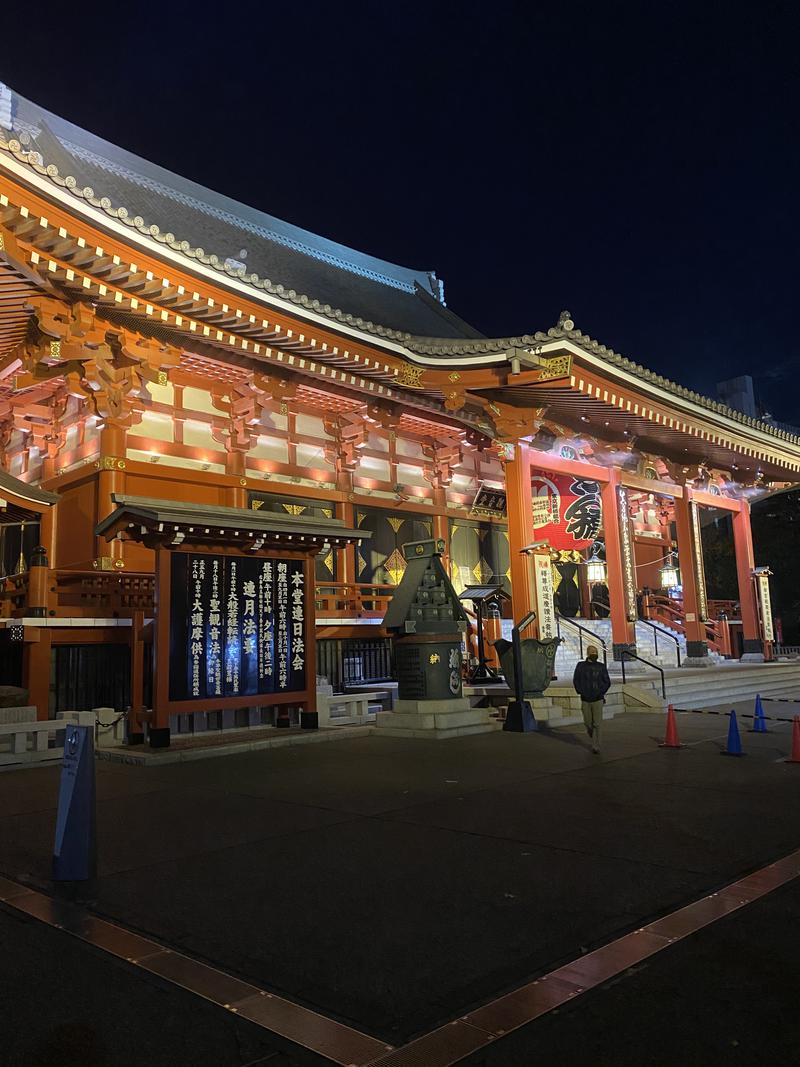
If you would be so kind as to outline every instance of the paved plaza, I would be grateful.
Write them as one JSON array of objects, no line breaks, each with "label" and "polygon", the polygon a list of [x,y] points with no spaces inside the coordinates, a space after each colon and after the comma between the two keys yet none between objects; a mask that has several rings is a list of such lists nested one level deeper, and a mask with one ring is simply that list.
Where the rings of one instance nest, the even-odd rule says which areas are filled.
[{"label": "paved plaza", "polygon": [[[679,715],[682,751],[659,749],[663,716],[629,713],[606,724],[603,755],[593,757],[582,727],[528,735],[494,733],[445,742],[401,741],[372,736],[153,768],[97,763],[99,878],[83,895],[91,910],[396,1046],[796,849],[800,843],[800,768],[783,762],[791,744],[789,723],[771,723],[767,734],[742,733],[746,757],[722,758],[728,719],[711,715]],[[493,1065],[527,1062],[538,1053],[567,1062],[673,1063],[679,1033],[687,1062],[708,1062],[714,1055],[747,1064],[747,1041],[772,1041],[777,1057],[797,1025],[774,1015],[799,978],[795,921],[798,888],[793,882],[560,1010],[537,1021],[468,1062]],[[321,1063],[180,990],[135,974],[60,933],[2,909],[0,923],[14,959],[26,958],[3,983],[4,1001],[24,1005],[40,994],[66,1001],[69,989],[81,990],[70,1040],[96,1042],[90,1063]],[[0,874],[47,890],[59,769],[0,773]],[[103,1059],[103,1034],[145,1018],[135,1037],[147,1050]],[[49,1063],[41,1027],[36,1035],[19,1033],[16,1063]],[[753,1016],[728,1029],[723,1008],[751,988]],[[720,1000],[717,1028],[701,1027],[703,997]],[[795,706],[768,703],[766,713],[790,717]],[[667,1043],[644,1046],[663,1025]],[[174,1058],[185,1028],[187,1059]],[[579,1039],[568,1021],[582,1017]],[[626,1010],[635,996],[636,1019]]]}]

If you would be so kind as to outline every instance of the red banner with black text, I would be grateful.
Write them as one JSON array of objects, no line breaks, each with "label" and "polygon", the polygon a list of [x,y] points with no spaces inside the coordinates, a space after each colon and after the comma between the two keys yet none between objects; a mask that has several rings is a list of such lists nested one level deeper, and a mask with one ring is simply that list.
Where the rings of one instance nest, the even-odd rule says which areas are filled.
[{"label": "red banner with black text", "polygon": [[551,548],[557,550],[579,550],[589,547],[599,536],[602,524],[601,489],[599,482],[589,478],[581,478],[570,475],[535,470],[531,472],[532,482],[532,503],[534,534],[536,540],[547,540]]}]

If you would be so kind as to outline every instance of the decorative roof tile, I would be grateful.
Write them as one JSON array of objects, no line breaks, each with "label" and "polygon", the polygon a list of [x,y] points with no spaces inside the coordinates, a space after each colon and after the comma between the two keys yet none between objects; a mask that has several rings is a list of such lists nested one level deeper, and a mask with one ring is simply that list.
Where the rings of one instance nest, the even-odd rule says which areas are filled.
[{"label": "decorative roof tile", "polygon": [[536,350],[544,342],[561,339],[568,340],[585,351],[600,356],[613,366],[618,367],[650,384],[656,385],[674,394],[749,427],[796,444],[800,444],[800,436],[764,421],[747,415],[670,380],[629,359],[576,328],[568,312],[562,312],[558,324],[544,332],[501,338],[491,338],[475,340],[445,339],[437,337],[408,339],[405,343],[410,350],[421,355],[438,355],[452,357],[455,361],[459,357],[484,354],[495,354],[517,348]]},{"label": "decorative roof tile", "polygon": [[0,115],[4,119],[0,133],[0,147],[53,183],[119,222],[195,261],[270,294],[327,317],[335,322],[392,340],[427,332],[459,337],[480,336],[477,331],[444,307],[442,283],[433,272],[417,271],[384,261],[314,234],[195,184],[101,139],[27,101],[0,83]]}]

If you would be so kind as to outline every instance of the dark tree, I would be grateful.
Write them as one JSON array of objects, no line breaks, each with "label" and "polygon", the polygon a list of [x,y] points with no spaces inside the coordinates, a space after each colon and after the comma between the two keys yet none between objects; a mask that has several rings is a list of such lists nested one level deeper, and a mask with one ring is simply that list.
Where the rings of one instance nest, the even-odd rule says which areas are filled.
[{"label": "dark tree", "polygon": [[800,491],[794,490],[779,492],[753,505],[751,518],[756,564],[769,566],[775,576],[769,581],[774,616],[782,620],[784,642],[788,644],[800,644]]}]

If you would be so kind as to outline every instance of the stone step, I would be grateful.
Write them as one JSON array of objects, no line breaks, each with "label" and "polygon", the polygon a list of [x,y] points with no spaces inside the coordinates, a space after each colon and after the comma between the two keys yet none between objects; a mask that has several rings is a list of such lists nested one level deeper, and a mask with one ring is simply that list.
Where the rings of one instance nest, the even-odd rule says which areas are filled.
[{"label": "stone step", "polygon": [[501,724],[493,720],[485,724],[447,729],[401,729],[390,726],[381,727],[380,737],[393,737],[403,739],[409,739],[442,740],[495,731],[501,729]]}]

